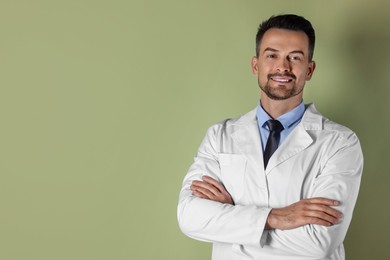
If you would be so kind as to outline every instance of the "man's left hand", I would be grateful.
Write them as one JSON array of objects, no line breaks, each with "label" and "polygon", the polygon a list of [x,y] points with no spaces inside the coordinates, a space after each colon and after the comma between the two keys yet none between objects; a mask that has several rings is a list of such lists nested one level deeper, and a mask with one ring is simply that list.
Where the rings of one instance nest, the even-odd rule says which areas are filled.
[{"label": "man's left hand", "polygon": [[198,197],[215,201],[222,203],[226,203],[229,204],[234,205],[233,199],[223,185],[223,184],[212,178],[208,176],[203,176],[202,181],[198,181],[196,180],[192,182],[191,188],[193,195],[194,195]]}]

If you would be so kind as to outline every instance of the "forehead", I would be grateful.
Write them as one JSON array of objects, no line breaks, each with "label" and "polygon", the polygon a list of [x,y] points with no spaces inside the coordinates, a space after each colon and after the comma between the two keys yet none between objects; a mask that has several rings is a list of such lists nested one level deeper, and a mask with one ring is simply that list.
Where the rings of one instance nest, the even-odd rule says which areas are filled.
[{"label": "forehead", "polygon": [[303,52],[307,54],[309,50],[309,40],[307,35],[302,31],[297,31],[282,29],[274,28],[270,28],[272,29],[267,30],[263,36],[261,40],[259,48],[261,53],[268,48],[274,49],[280,51],[294,51],[298,50]]}]

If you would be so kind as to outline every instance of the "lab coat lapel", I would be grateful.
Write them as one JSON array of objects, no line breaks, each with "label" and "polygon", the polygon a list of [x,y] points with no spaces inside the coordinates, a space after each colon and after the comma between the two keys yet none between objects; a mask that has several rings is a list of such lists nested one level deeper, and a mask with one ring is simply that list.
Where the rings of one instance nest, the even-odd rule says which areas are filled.
[{"label": "lab coat lapel", "polygon": [[283,144],[279,147],[271,157],[267,166],[266,171],[267,176],[270,172],[271,174],[272,169],[299,153],[309,146],[313,141],[309,134],[306,131],[300,123],[294,130],[287,138]]},{"label": "lab coat lapel", "polygon": [[293,157],[305,149],[313,143],[313,139],[306,130],[318,130],[322,128],[322,118],[319,114],[315,108],[313,104],[307,106],[304,116],[301,121],[287,138],[284,142],[275,152],[270,159],[266,171],[267,176],[272,170],[274,168],[280,164]]}]

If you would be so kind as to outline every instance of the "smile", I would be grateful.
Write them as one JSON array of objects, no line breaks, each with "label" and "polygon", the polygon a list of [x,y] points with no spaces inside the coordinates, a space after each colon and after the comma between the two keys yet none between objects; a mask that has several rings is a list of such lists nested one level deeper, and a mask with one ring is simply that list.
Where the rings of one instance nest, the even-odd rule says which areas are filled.
[{"label": "smile", "polygon": [[283,83],[288,83],[293,81],[293,78],[288,76],[273,76],[271,77],[270,78],[270,79],[276,82]]}]

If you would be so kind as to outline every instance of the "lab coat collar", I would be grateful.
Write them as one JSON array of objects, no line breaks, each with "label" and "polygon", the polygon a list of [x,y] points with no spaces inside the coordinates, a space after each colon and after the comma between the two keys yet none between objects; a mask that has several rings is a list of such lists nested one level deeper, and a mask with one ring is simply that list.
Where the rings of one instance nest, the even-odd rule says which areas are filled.
[{"label": "lab coat collar", "polygon": [[[267,175],[273,171],[271,170],[283,162],[291,158],[308,147],[314,141],[307,131],[310,130],[319,130],[323,129],[323,118],[320,113],[316,110],[314,104],[308,104],[306,108],[305,112],[301,121],[291,133],[284,142],[275,152],[269,161],[265,172]],[[263,152],[261,146],[261,141],[256,118],[256,108],[248,113],[237,119],[234,125],[239,126],[236,131],[232,133],[232,137],[237,147],[248,159],[255,167],[260,176],[264,176],[264,174],[259,174],[264,172]],[[262,180],[261,183],[265,183]]]}]

